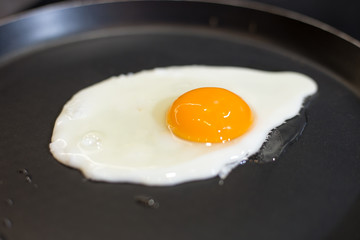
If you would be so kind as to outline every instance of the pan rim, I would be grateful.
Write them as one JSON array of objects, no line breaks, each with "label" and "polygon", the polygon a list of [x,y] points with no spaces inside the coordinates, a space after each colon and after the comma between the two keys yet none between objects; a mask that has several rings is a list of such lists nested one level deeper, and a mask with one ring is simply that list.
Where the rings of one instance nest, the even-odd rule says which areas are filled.
[{"label": "pan rim", "polygon": [[8,24],[31,17],[38,14],[45,12],[57,11],[94,5],[100,5],[102,4],[142,2],[146,3],[157,2],[180,2],[193,3],[214,4],[244,8],[258,11],[274,15],[280,16],[300,22],[336,36],[353,45],[360,49],[360,41],[346,33],[334,27],[319,20],[294,11],[268,4],[246,0],[175,0],[87,0],[83,1],[63,2],[49,4],[35,9],[32,9],[5,17],[0,20],[0,28]]}]

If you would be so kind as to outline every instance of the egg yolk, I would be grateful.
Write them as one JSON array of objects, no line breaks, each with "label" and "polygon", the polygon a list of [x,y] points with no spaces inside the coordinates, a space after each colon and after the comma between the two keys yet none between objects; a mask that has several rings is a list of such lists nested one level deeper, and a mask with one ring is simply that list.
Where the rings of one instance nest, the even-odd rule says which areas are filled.
[{"label": "egg yolk", "polygon": [[240,136],[246,132],[252,124],[253,120],[251,109],[243,99],[230,91],[222,88],[210,87],[205,87],[192,90],[182,95],[174,101],[167,114],[167,124],[172,133],[178,137],[195,142],[214,143],[224,143]]}]

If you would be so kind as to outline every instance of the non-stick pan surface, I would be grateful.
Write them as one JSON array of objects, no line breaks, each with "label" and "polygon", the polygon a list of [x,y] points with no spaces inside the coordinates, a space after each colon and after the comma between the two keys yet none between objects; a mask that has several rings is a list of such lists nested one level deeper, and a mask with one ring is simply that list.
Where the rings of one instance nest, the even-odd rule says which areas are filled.
[{"label": "non-stick pan surface", "polygon": [[[0,26],[0,201],[0,239],[25,239],[29,240],[48,239],[242,239],[354,239],[360,236],[357,228],[359,217],[356,206],[360,191],[360,107],[356,86],[360,79],[360,50],[357,42],[335,34],[335,30],[326,31],[324,25],[312,26],[307,19],[298,20],[286,17],[293,14],[259,5],[252,6],[245,2],[234,2],[230,5],[200,2],[143,1],[139,2],[113,2],[42,9],[8,21]],[[189,64],[240,66],[273,71],[297,71],[311,76],[318,84],[319,90],[307,110],[308,123],[302,136],[294,143],[274,163],[262,164],[248,163],[236,168],[221,185],[217,178],[169,187],[151,187],[121,183],[115,184],[86,181],[78,171],[61,165],[51,155],[48,148],[54,122],[64,103],[78,90],[112,76],[156,67]],[[140,195],[151,196],[160,203],[159,208],[147,208],[133,199]]]}]

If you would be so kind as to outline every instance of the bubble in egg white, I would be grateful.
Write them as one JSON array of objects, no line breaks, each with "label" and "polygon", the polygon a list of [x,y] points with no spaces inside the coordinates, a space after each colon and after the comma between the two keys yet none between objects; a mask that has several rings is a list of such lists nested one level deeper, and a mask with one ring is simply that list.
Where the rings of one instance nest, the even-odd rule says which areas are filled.
[{"label": "bubble in egg white", "polygon": [[[317,85],[312,79],[302,74],[293,72],[271,72],[235,67],[187,66],[181,67],[171,67],[142,71],[138,73],[111,78],[84,89],[77,93],[66,103],[55,124],[50,145],[50,150],[55,158],[63,164],[79,169],[88,178],[99,181],[116,182],[126,182],[162,186],[209,178],[216,176],[225,177],[234,167],[245,162],[249,156],[257,152],[263,144],[271,130],[298,114],[306,97],[317,92]],[[246,101],[254,113],[254,121],[250,130],[243,135],[226,143],[208,144],[191,142],[174,137],[166,126],[166,112],[174,100],[187,91],[201,87],[221,87],[233,92]]]},{"label": "bubble in egg white", "polygon": [[85,150],[86,151],[100,151],[102,148],[101,137],[98,133],[90,132],[83,136],[83,137],[80,143],[81,148]]}]

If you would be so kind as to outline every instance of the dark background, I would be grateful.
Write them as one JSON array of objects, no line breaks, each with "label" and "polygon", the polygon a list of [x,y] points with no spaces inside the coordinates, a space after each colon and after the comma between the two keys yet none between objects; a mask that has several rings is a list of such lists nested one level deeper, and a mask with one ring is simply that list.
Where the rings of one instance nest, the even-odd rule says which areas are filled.
[{"label": "dark background", "polygon": [[[283,8],[291,10],[308,16],[328,24],[359,40],[360,40],[360,0],[250,0],[248,1],[260,2]],[[0,18],[16,13],[54,3],[59,2],[66,2],[59,0],[0,0]]]}]

